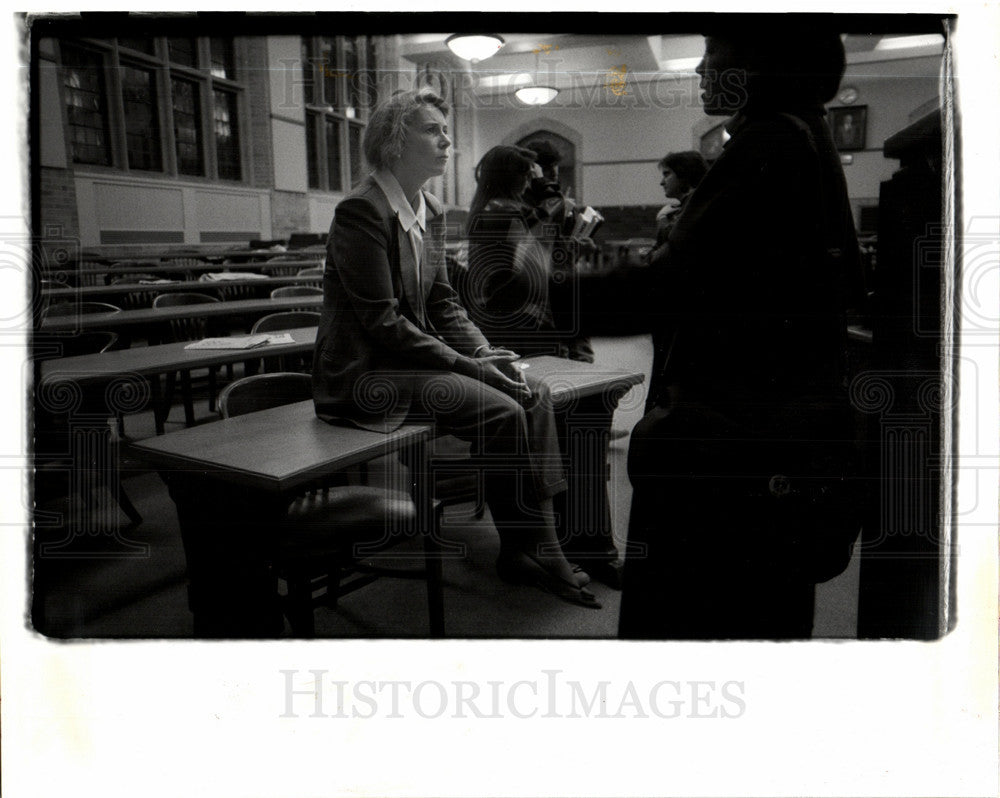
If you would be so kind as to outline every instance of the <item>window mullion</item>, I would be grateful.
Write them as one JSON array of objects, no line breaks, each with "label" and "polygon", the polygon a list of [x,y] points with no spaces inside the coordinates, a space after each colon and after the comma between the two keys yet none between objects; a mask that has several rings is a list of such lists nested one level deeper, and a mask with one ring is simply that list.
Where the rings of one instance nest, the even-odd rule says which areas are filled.
[{"label": "window mullion", "polygon": [[199,84],[199,104],[201,112],[203,175],[211,179],[219,179],[216,147],[214,106],[215,102],[211,72],[211,58],[209,37],[195,37],[195,46],[196,74],[192,76]]},{"label": "window mullion", "polygon": [[176,177],[180,175],[176,143],[173,109],[173,92],[170,67],[163,63],[157,71],[161,87],[159,103],[164,122],[161,136],[165,147],[165,170],[172,176]]},{"label": "window mullion", "polygon": [[345,118],[337,120],[338,140],[340,155],[340,159],[341,190],[346,193],[350,188],[351,183],[350,178],[349,147],[349,138],[348,123]]},{"label": "window mullion", "polygon": [[216,147],[215,126],[215,99],[211,79],[204,79],[201,84],[201,94],[200,103],[202,111],[202,128],[203,162],[205,176],[215,179],[219,179]]},{"label": "window mullion", "polygon": [[131,170],[128,162],[121,66],[118,51],[117,42],[112,39],[112,46],[105,62],[107,79],[106,87],[109,116],[109,128],[112,157],[112,165],[127,171]]},{"label": "window mullion", "polygon": [[336,40],[337,44],[337,82],[340,104],[337,108],[338,116],[336,123],[338,135],[341,187],[345,192],[350,189],[350,169],[349,136],[347,116],[347,108],[350,101],[350,97],[347,74],[347,58],[344,45],[346,37],[338,36]]},{"label": "window mullion", "polygon": [[314,131],[316,135],[317,164],[319,183],[322,190],[330,190],[329,182],[327,149],[326,140],[326,115],[324,111],[313,115]]},{"label": "window mullion", "polygon": [[[239,173],[236,179],[245,182],[252,182],[252,149],[250,145],[251,127],[248,92],[237,81],[213,78],[213,87],[230,90],[235,99],[236,115],[234,122],[238,139],[237,155],[239,163]],[[234,37],[232,43],[232,59],[235,78],[241,78],[245,73],[244,43],[241,37]]]}]

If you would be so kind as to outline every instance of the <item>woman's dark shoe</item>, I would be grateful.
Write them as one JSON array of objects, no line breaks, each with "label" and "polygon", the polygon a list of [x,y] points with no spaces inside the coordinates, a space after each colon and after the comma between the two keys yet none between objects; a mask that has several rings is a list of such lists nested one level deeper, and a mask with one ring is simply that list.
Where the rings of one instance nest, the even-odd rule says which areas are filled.
[{"label": "woman's dark shoe", "polygon": [[568,582],[546,570],[540,562],[524,552],[517,552],[511,555],[502,555],[497,562],[497,572],[502,580],[509,583],[533,585],[568,602],[592,609],[600,609],[602,606],[591,592],[573,583]]}]

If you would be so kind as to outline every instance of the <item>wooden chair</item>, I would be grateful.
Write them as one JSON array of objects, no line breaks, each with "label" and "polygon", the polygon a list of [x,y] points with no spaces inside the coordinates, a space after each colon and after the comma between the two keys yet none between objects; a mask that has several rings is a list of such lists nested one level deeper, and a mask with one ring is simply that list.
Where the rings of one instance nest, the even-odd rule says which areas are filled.
[{"label": "wooden chair", "polygon": [[313,311],[287,311],[268,315],[261,318],[252,327],[251,334],[318,326],[321,317],[320,313]]},{"label": "wooden chair", "polygon": [[[405,530],[415,524],[415,509],[410,497],[397,491],[379,487],[340,484],[297,497],[292,503],[278,536],[274,566],[286,582],[285,613],[294,633],[303,637],[314,637],[313,609],[322,602],[333,607],[339,598],[369,584],[380,576],[427,580],[431,636],[444,636],[444,625],[439,562],[430,567],[430,561],[439,555],[435,534],[425,536],[425,566],[421,568],[385,567],[357,556],[358,544],[367,549],[381,549],[400,541],[386,536],[387,518],[391,519],[389,529]],[[219,396],[219,413],[225,418],[310,399],[312,395],[311,376],[297,373],[272,373],[243,378],[227,386]]]},{"label": "wooden chair", "polygon": [[315,278],[315,283],[311,279],[308,285],[317,288],[322,288],[322,282],[324,274],[324,267],[320,266],[301,269],[297,272],[297,277],[302,277]]},{"label": "wooden chair", "polygon": [[62,317],[80,314],[115,313],[121,312],[122,308],[113,304],[101,302],[65,302],[50,305],[45,312],[45,317]]},{"label": "wooden chair", "polygon": [[299,232],[292,233],[289,239],[288,244],[289,249],[297,249],[309,247],[323,247],[326,243],[327,237],[327,233],[308,233]]},{"label": "wooden chair", "polygon": [[[35,393],[34,434],[34,452],[37,484],[45,482],[49,474],[71,468],[79,468],[80,464],[67,463],[65,459],[68,452],[67,441],[72,434],[72,415],[58,408],[61,402],[56,401],[54,405],[46,400],[44,388]],[[94,331],[76,334],[60,341],[62,353],[53,357],[66,357],[107,352],[116,346],[120,336],[111,331]],[[98,482],[109,490],[132,524],[137,525],[142,522],[142,517],[129,498],[117,477],[109,481],[106,473],[97,468],[94,472]],[[97,417],[110,414],[102,396],[97,402],[92,397],[81,396],[80,416]],[[115,423],[107,438],[108,445],[116,445],[123,432],[123,418],[120,411],[112,410]],[[36,385],[40,384],[40,372],[36,372]],[[96,457],[96,462],[105,462],[105,457]],[[39,360],[50,359],[41,356]]]},{"label": "wooden chair", "polygon": [[[160,336],[167,341],[186,341],[199,340],[208,336],[212,331],[205,317],[192,316],[187,318],[170,320],[163,329]],[[158,295],[153,302],[153,308],[201,304],[214,304],[220,301],[217,297],[193,292],[177,292]],[[195,422],[193,404],[193,389],[190,369],[179,372],[186,425],[191,427]],[[217,367],[209,367],[208,372],[208,388],[209,410],[215,411],[216,381]],[[175,388],[177,374],[168,374],[164,393],[165,411],[168,413]]]},{"label": "wooden chair", "polygon": [[[256,321],[251,330],[251,334],[273,332],[319,326],[320,314],[314,311],[288,311],[266,315]],[[311,354],[302,354],[267,358],[245,362],[246,375],[259,371],[262,365],[264,371],[271,372],[280,371],[310,373],[312,358]]]},{"label": "wooden chair", "polygon": [[37,291],[38,295],[45,301],[45,307],[48,307],[48,292],[53,290],[66,289],[72,287],[69,283],[64,280],[50,279],[41,279],[33,286],[33,290]]},{"label": "wooden chair", "polygon": [[[285,286],[273,289],[270,294],[271,299],[294,297],[323,297],[323,291],[321,288],[312,286],[297,286]],[[300,308],[295,308],[295,310],[308,310],[307,306]]]},{"label": "wooden chair", "polygon": [[302,257],[295,255],[280,255],[267,259],[267,265],[266,272],[272,276],[278,277],[291,276],[297,274]]},{"label": "wooden chair", "polygon": [[311,296],[322,296],[324,291],[320,288],[308,286],[282,286],[272,290],[269,297],[273,298]]},{"label": "wooden chair", "polygon": [[[121,300],[123,307],[129,310],[150,307],[158,293],[158,288],[149,284],[148,288],[136,290],[124,295]],[[110,279],[109,284],[113,286],[123,284],[138,283],[143,280],[153,280],[158,279],[151,274],[137,273],[118,275]]]}]

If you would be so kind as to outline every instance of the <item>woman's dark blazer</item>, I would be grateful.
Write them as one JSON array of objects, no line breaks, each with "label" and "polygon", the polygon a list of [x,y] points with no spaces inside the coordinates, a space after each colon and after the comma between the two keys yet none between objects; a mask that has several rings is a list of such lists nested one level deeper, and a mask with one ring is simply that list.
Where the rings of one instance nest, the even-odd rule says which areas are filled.
[{"label": "woman's dark blazer", "polygon": [[374,431],[390,431],[401,425],[409,412],[417,377],[428,372],[451,371],[458,357],[469,356],[488,342],[468,317],[449,281],[446,272],[442,207],[435,197],[424,192],[427,215],[420,285],[409,237],[402,231],[396,215],[378,184],[370,176],[337,205],[329,236],[324,281],[324,303],[318,331],[313,374],[313,394],[317,415],[327,421],[348,422]]}]

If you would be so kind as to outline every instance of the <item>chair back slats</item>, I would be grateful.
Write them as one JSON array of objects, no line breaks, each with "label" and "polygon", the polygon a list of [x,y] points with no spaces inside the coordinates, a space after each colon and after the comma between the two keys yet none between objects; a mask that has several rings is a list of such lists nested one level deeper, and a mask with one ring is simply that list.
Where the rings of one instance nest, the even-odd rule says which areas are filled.
[{"label": "chair back slats", "polygon": [[61,317],[77,315],[104,313],[114,313],[121,312],[122,308],[114,304],[99,302],[68,302],[52,304],[45,311],[45,317]]},{"label": "chair back slats", "polygon": [[[208,320],[203,317],[192,316],[188,318],[170,320],[166,326],[169,333],[169,338],[174,341],[196,340],[206,337],[208,333]],[[217,297],[199,293],[166,293],[158,295],[153,302],[153,308],[200,304],[214,304],[220,301]]]},{"label": "chair back slats", "polygon": [[109,331],[88,331],[58,339],[59,348],[58,352],[47,353],[37,359],[46,360],[61,357],[68,357],[102,353],[114,349],[120,338],[117,333]]},{"label": "chair back slats", "polygon": [[312,311],[290,311],[267,315],[258,320],[253,326],[251,332],[253,334],[318,326],[320,319],[320,314]]},{"label": "chair back slats", "polygon": [[305,400],[312,398],[312,381],[310,375],[288,372],[280,372],[250,376],[233,382],[222,391],[218,400],[218,409],[221,416],[227,418]]},{"label": "chair back slats", "polygon": [[284,286],[273,289],[270,295],[272,299],[286,297],[322,296],[324,291],[320,288],[308,286],[299,286]]}]

